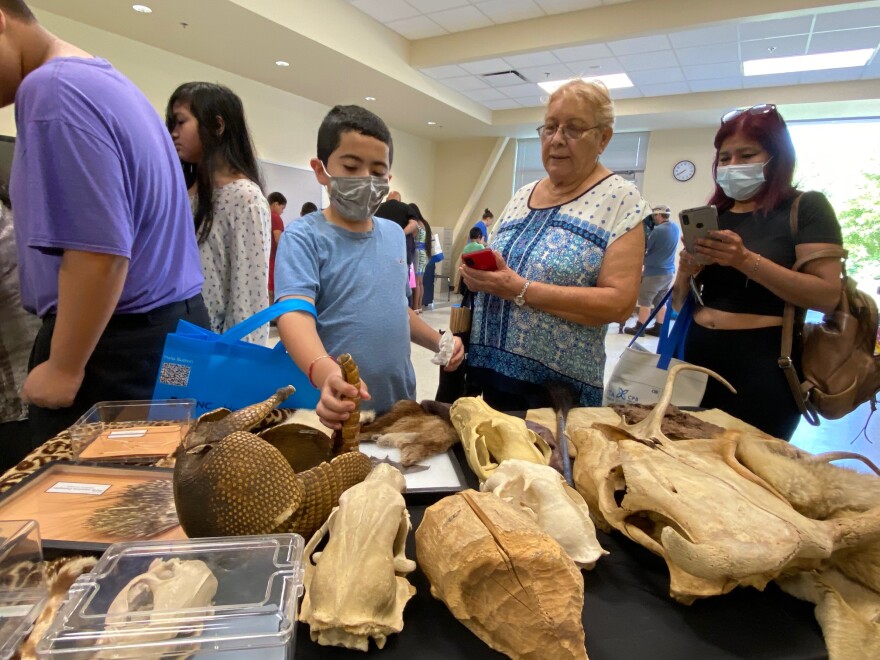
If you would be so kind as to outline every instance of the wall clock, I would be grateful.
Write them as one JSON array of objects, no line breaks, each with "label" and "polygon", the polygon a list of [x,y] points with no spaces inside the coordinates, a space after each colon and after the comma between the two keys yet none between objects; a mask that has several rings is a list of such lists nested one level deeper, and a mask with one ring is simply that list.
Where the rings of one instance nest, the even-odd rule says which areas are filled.
[{"label": "wall clock", "polygon": [[689,160],[682,160],[675,164],[673,171],[673,175],[676,180],[682,182],[690,180],[695,175],[695,164]]}]

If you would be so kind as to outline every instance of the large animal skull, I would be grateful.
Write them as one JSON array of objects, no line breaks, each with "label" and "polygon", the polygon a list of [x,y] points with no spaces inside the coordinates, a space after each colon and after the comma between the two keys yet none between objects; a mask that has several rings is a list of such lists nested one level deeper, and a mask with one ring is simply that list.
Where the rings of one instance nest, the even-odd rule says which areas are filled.
[{"label": "large animal skull", "polygon": [[[349,489],[340,497],[339,505],[305,548],[306,563],[305,580],[306,593],[299,618],[309,625],[312,640],[324,645],[340,646],[367,651],[371,637],[379,648],[383,648],[388,635],[402,631],[404,606],[416,591],[403,576],[415,569],[415,563],[405,557],[405,543],[411,524],[402,494],[406,482],[398,470],[387,464],[378,464],[363,482]],[[328,532],[330,538],[323,552],[311,554]]]},{"label": "large animal skull", "polygon": [[550,460],[551,450],[547,443],[537,434],[528,428],[524,420],[496,411],[485,403],[482,399],[466,397],[457,400],[452,406],[450,414],[453,425],[460,435],[468,463],[481,482],[486,481],[503,461],[510,459],[518,459],[547,466]]},{"label": "large animal skull", "polygon": [[[148,571],[132,579],[113,600],[107,612],[108,631],[116,631],[106,637],[109,644],[137,644],[170,640],[178,637],[178,632],[168,625],[169,612],[197,608],[210,608],[219,583],[212,572],[204,562],[197,560],[184,560],[174,558],[170,560],[155,559],[151,564]],[[151,647],[151,654],[145,655],[143,649],[132,653],[132,657],[162,657],[164,653],[180,648],[174,644]],[[186,637],[196,637],[202,629],[200,625],[189,630]],[[148,630],[140,634],[131,633],[134,625]],[[149,631],[150,627],[154,627],[156,631]]]},{"label": "large animal skull", "polygon": [[599,558],[608,553],[599,545],[586,503],[579,493],[565,484],[559,473],[551,467],[514,459],[510,459],[503,462],[481,487],[481,491],[489,491],[524,511],[548,534],[556,540],[581,569],[591,569]]}]

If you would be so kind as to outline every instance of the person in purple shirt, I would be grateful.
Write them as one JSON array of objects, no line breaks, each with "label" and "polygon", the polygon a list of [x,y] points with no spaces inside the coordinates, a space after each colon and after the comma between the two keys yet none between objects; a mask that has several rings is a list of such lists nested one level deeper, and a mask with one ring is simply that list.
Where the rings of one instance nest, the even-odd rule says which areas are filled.
[{"label": "person in purple shirt", "polygon": [[0,108],[14,102],[17,133],[9,190],[16,213],[16,235],[22,305],[42,318],[21,396],[30,403],[31,439],[35,446],[66,428],[98,400],[151,399],[166,334],[174,330],[180,318],[205,326],[209,320],[200,294],[203,282],[185,185],[176,152],[159,116],[141,92],[107,62],[61,40],[42,27],[22,0],[0,0]]}]

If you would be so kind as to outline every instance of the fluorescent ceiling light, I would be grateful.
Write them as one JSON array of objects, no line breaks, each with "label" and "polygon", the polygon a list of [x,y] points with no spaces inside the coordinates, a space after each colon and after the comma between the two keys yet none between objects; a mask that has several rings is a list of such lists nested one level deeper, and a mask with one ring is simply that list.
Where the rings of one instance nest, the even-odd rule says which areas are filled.
[{"label": "fluorescent ceiling light", "polygon": [[142,13],[152,13],[152,9],[148,6],[139,4],[134,4],[136,5],[132,5],[132,9],[137,12]]},{"label": "fluorescent ceiling light", "polygon": [[284,67],[288,67],[290,66],[289,62],[281,60],[279,60],[275,62],[276,66],[284,68]]},{"label": "fluorescent ceiling light", "polygon": [[823,70],[863,66],[868,62],[875,49],[861,49],[855,50],[809,55],[748,60],[743,63],[743,72],[745,76],[753,76]]},{"label": "fluorescent ceiling light", "polygon": [[[624,73],[614,74],[609,75],[579,78],[584,81],[597,80],[605,84],[608,89],[618,89],[629,88],[634,86],[628,75]],[[545,91],[551,94],[563,85],[578,78],[551,81],[539,82],[538,85]]]},{"label": "fluorescent ceiling light", "polygon": [[371,96],[367,96],[365,97],[364,97],[366,101],[375,101],[376,99],[375,97]]}]

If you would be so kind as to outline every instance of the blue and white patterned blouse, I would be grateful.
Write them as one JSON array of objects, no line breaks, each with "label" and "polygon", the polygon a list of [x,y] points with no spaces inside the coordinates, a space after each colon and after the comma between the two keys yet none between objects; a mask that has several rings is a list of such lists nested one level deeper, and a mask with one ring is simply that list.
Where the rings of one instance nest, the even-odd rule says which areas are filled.
[{"label": "blue and white patterned blouse", "polygon": [[[528,205],[537,181],[522,187],[505,208],[490,246],[501,253],[510,268],[528,280],[563,286],[595,287],[607,247],[642,221],[651,211],[634,185],[617,175],[610,175],[573,200],[552,208],[534,209]],[[581,406],[601,406],[605,358],[604,342],[607,326],[584,326],[528,306],[519,307],[498,297],[480,293],[475,298],[468,360],[469,366],[490,370],[500,377],[538,385],[551,381],[567,382],[579,393]]]}]

